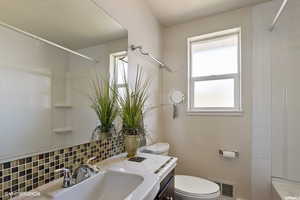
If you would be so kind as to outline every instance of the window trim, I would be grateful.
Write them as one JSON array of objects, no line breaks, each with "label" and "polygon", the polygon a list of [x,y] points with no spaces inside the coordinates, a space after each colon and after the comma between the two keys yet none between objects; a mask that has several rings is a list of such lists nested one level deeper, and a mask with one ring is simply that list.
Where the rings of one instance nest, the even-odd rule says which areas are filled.
[{"label": "window trim", "polygon": [[[219,31],[212,33],[204,34],[199,36],[191,37],[187,38],[187,62],[188,60],[187,87],[188,94],[187,113],[190,115],[240,115],[243,113],[242,94],[242,56],[241,52],[242,44],[242,39],[241,41],[242,34],[241,27],[240,27]],[[192,71],[191,66],[192,68],[191,60],[192,56],[191,51],[192,43],[195,42],[208,40],[212,39],[225,37],[231,35],[235,34],[239,35],[238,36],[238,73],[236,74],[214,75],[210,76],[196,77],[192,77]],[[207,107],[197,108],[193,107],[194,95],[194,81],[213,80],[223,80],[225,79],[234,79],[235,87],[234,95],[235,101],[235,107],[224,107],[226,108],[218,107]]]},{"label": "window trim", "polygon": [[[116,70],[116,58],[119,57],[128,56],[128,55],[127,51],[119,51],[121,52],[117,52],[110,54],[110,67],[109,72],[110,76],[110,80],[115,82],[116,83],[117,83],[118,75],[118,70]],[[122,88],[126,87],[126,84],[116,84],[117,88]]]}]

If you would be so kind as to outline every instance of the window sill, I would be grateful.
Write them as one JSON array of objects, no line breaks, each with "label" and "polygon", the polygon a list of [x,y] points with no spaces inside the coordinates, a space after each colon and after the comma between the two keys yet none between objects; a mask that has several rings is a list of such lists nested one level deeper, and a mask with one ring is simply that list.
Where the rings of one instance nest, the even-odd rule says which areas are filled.
[{"label": "window sill", "polygon": [[242,110],[187,110],[187,115],[192,116],[242,116],[244,115],[244,111]]}]

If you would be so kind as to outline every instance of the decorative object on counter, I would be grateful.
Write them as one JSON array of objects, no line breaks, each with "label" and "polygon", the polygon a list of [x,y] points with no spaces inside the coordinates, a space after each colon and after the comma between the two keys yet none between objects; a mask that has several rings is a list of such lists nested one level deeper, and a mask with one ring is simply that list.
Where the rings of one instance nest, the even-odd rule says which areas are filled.
[{"label": "decorative object on counter", "polygon": [[104,140],[106,140],[111,137],[116,136],[116,130],[114,125],[109,131],[102,131],[101,129],[101,125],[99,125],[93,130],[91,138],[91,141]]},{"label": "decorative object on counter", "polygon": [[[134,85],[134,87],[130,87],[127,80],[125,80],[125,91],[123,95],[118,93],[118,100],[120,108],[120,116],[122,120],[122,127],[121,134],[125,136],[124,140],[125,148],[128,154],[127,157],[135,157],[137,150],[140,145],[140,138],[145,135],[145,131],[144,127],[143,118],[145,111],[145,104],[148,98],[149,80],[143,80],[143,73],[140,67],[138,65]],[[117,92],[119,90],[114,90]]]},{"label": "decorative object on counter", "polygon": [[171,103],[173,106],[173,119],[177,118],[178,116],[178,112],[177,105],[183,103],[184,101],[185,96],[181,91],[177,90],[174,90],[170,92],[169,99]]},{"label": "decorative object on counter", "polygon": [[116,118],[118,113],[117,100],[117,95],[114,91],[116,90],[116,85],[113,81],[112,83],[106,78],[102,79],[97,76],[91,83],[91,87],[93,92],[94,93],[90,95],[90,99],[92,103],[91,107],[96,113],[100,123],[100,125],[96,127],[92,134],[92,140],[105,139],[114,136],[116,132],[115,129],[114,122]]},{"label": "decorative object on counter", "polygon": [[127,157],[129,157],[130,158],[135,156],[138,148],[139,148],[140,144],[140,136],[138,135],[125,135],[124,141],[125,147],[125,149],[127,153]]},{"label": "decorative object on counter", "polygon": [[144,161],[145,160],[147,159],[143,157],[140,157],[136,156],[138,157],[133,157],[127,160],[133,162],[138,162],[139,163]]}]

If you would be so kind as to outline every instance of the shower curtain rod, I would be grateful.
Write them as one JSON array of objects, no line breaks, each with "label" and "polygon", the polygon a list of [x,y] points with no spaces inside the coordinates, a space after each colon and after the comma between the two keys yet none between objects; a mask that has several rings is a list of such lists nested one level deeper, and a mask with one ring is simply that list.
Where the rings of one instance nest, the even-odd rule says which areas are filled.
[{"label": "shower curtain rod", "polygon": [[149,57],[160,65],[160,67],[165,69],[169,72],[172,72],[172,69],[171,69],[165,64],[153,56],[152,55],[152,54],[145,52],[143,50],[142,46],[139,46],[131,45],[130,48],[132,51],[139,50],[140,53],[145,56],[149,56]]},{"label": "shower curtain rod", "polygon": [[1,21],[0,22],[0,26],[2,26],[17,32],[30,37],[32,38],[40,41],[55,47],[68,52],[75,55],[79,56],[83,58],[91,61],[96,63],[98,62],[100,62],[95,59],[72,50],[68,48],[64,47],[60,45],[45,39],[30,33],[22,30],[11,25],[5,23]]},{"label": "shower curtain rod", "polygon": [[277,23],[279,18],[286,6],[288,2],[288,0],[283,0],[282,4],[281,4],[280,8],[275,16],[275,17],[273,21],[270,28],[270,31],[273,31],[275,27],[275,26]]}]

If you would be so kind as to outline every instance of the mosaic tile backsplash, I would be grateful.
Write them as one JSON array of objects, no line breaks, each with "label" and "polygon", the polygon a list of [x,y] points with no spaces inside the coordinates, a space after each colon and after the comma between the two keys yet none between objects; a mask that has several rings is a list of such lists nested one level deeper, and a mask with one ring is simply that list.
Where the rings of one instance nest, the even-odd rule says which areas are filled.
[{"label": "mosaic tile backsplash", "polygon": [[28,192],[40,186],[48,183],[63,176],[63,174],[53,172],[57,169],[64,168],[74,169],[81,164],[85,163],[88,158],[97,157],[93,162],[95,163],[121,153],[124,152],[124,141],[122,137],[113,137],[106,140],[87,143],[53,151],[32,156],[0,164],[0,200],[10,199],[11,194],[16,194],[19,192]]}]

